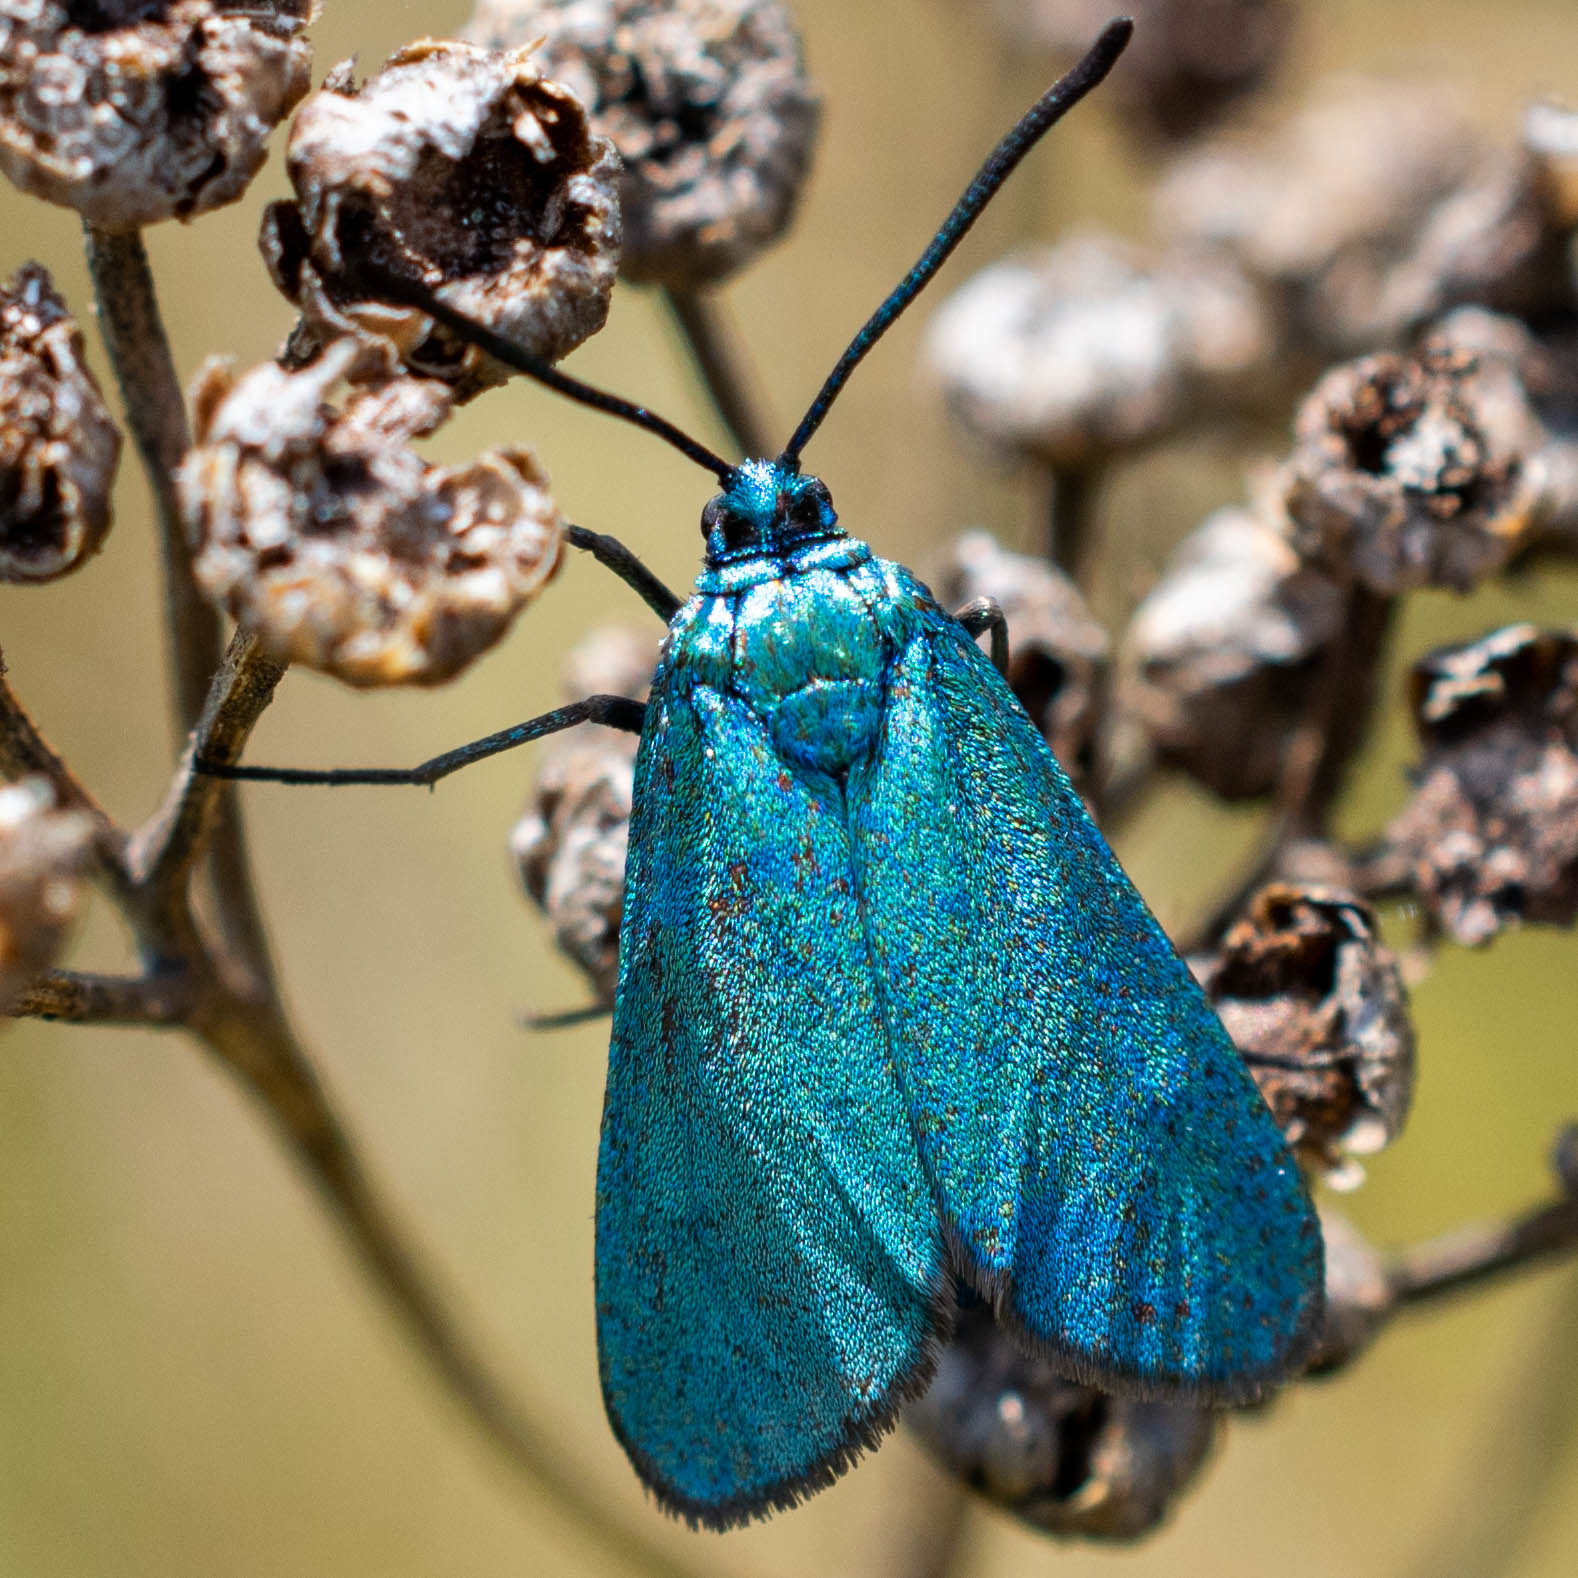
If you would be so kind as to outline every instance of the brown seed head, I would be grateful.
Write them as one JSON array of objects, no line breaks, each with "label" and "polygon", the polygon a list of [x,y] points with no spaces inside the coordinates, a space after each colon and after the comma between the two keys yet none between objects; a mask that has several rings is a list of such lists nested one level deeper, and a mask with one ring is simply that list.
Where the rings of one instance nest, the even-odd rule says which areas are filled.
[{"label": "brown seed head", "polygon": [[1131,0],[1116,9],[1110,0],[990,0],[1003,29],[1012,36],[1049,49],[1072,63],[1118,10],[1135,18],[1134,42],[1122,58],[1103,97],[1126,128],[1136,128],[1163,142],[1196,136],[1260,85],[1275,69],[1285,50],[1295,12],[1290,0]]},{"label": "brown seed head", "polygon": [[1034,455],[1057,467],[1084,468],[1203,420],[1242,399],[1263,378],[1275,347],[1273,328],[1256,292],[1230,263],[1178,254],[1150,263],[1135,248],[1108,236],[1092,233],[1013,254],[977,273],[940,305],[928,329],[926,356],[953,414],[967,430],[998,450]]},{"label": "brown seed head", "polygon": [[1539,518],[1540,478],[1525,462],[1529,444],[1539,444],[1538,424],[1514,375],[1503,362],[1457,347],[1448,338],[1432,338],[1411,356],[1383,352],[1334,369],[1322,379],[1297,415],[1295,449],[1284,469],[1281,487],[1296,549],[1342,579],[1356,579],[1384,597],[1429,584],[1465,590],[1504,564],[1528,539]]},{"label": "brown seed head", "polygon": [[1059,1376],[1049,1362],[1025,1357],[1005,1336],[983,1303],[963,1308],[930,1390],[906,1410],[905,1421],[946,1469],[1027,1523],[1055,1534],[1122,1540],[1138,1539],[1164,1521],[1177,1497],[1197,1475],[1221,1429],[1219,1413],[1209,1409],[1113,1397]]},{"label": "brown seed head", "polygon": [[1253,1074],[1287,1141],[1307,1164],[1344,1175],[1343,1151],[1367,1155],[1385,1146],[1400,1132],[1411,1102],[1415,1045],[1403,983],[1394,956],[1380,943],[1372,912],[1357,898],[1338,890],[1278,883],[1260,889],[1209,961],[1196,969],[1210,999]]},{"label": "brown seed head", "polygon": [[1412,689],[1415,722],[1424,750],[1413,797],[1388,830],[1388,842],[1409,866],[1417,892],[1435,919],[1460,943],[1486,944],[1504,927],[1524,922],[1570,926],[1578,915],[1578,630],[1541,631],[1530,625],[1513,625],[1473,642],[1433,652],[1414,667]]},{"label": "brown seed head", "polygon": [[[601,728],[579,730],[550,749],[539,772],[532,796],[509,839],[526,891],[551,920],[556,944],[589,977],[597,1002],[612,1007],[618,972],[618,949],[637,739],[627,733]],[[644,698],[657,658],[657,640],[621,627],[605,627],[591,631],[567,658],[564,689],[569,700],[602,693]]]},{"label": "brown seed head", "polygon": [[[294,373],[266,363],[239,379],[218,363],[205,366],[194,391],[198,440],[179,473],[181,493],[201,588],[282,658],[305,663],[360,686],[441,682],[456,674],[503,635],[513,617],[557,568],[563,525],[536,460],[524,449],[489,450],[468,467],[432,467],[406,441],[438,427],[453,400],[444,384],[395,375],[368,350],[349,340],[336,343],[312,366]],[[339,387],[352,374],[364,380]]]},{"label": "brown seed head", "polygon": [[787,228],[809,167],[819,115],[819,95],[805,72],[798,33],[786,7],[773,0],[480,0],[465,36],[496,48],[543,39],[536,58],[544,73],[568,84],[585,103],[597,130],[612,139],[625,165],[620,192],[624,217],[624,273],[628,278],[686,289],[720,280],[743,266]]},{"label": "brown seed head", "polygon": [[1552,199],[1553,183],[1536,153],[1492,146],[1476,132],[1438,81],[1331,79],[1320,84],[1306,104],[1281,124],[1231,133],[1177,161],[1157,189],[1157,221],[1164,235],[1227,250],[1281,305],[1293,341],[1329,358],[1397,343],[1424,320],[1454,305],[1472,302],[1520,313],[1571,302],[1572,288],[1565,265],[1567,222]]},{"label": "brown seed head", "polygon": [[22,582],[49,581],[78,567],[100,547],[111,522],[111,495],[122,440],[86,361],[80,332],[44,268],[27,263],[0,290],[0,580]]},{"label": "brown seed head", "polygon": [[1323,1374],[1340,1370],[1364,1353],[1395,1310],[1396,1300],[1384,1259],[1346,1219],[1323,1205],[1319,1211],[1324,1240],[1325,1294],[1323,1329],[1309,1364],[1310,1373]]},{"label": "brown seed head", "polygon": [[591,131],[581,102],[569,89],[540,75],[527,49],[494,53],[468,44],[425,40],[406,46],[358,90],[342,68],[304,105],[293,123],[287,161],[297,200],[269,206],[260,243],[277,286],[302,310],[305,329],[320,344],[346,333],[393,343],[411,371],[448,382],[461,400],[504,380],[509,371],[415,309],[381,302],[357,274],[359,264],[377,265],[434,291],[448,305],[541,357],[557,360],[598,330],[605,320],[619,259],[618,159],[608,141]]},{"label": "brown seed head", "polygon": [[8,1011],[33,977],[52,966],[79,904],[82,875],[91,851],[94,831],[92,819],[80,812],[56,810],[53,790],[43,779],[29,779],[0,787],[0,1012]]},{"label": "brown seed head", "polygon": [[110,229],[132,229],[172,217],[187,218],[239,198],[262,163],[269,134],[308,89],[311,56],[302,31],[317,12],[315,0],[16,0],[0,11],[0,167],[23,191],[78,210],[91,223]]},{"label": "brown seed head", "polygon": [[987,531],[975,530],[958,535],[939,555],[931,583],[944,606],[955,609],[978,598],[991,597],[998,602],[1007,618],[1010,656],[1009,681],[1021,704],[1076,783],[1082,782],[1092,769],[1095,740],[1106,698],[1110,644],[1106,631],[1094,619],[1074,583],[1050,563],[1006,550]]},{"label": "brown seed head", "polygon": [[1183,769],[1225,799],[1239,799],[1268,794],[1279,781],[1287,751],[1306,713],[1321,664],[1341,626],[1343,601],[1340,589],[1328,576],[1301,563],[1284,535],[1251,510],[1234,507],[1217,511],[1179,546],[1158,585],[1139,607],[1125,636],[1120,662],[1119,703],[1138,722],[1162,759]]}]

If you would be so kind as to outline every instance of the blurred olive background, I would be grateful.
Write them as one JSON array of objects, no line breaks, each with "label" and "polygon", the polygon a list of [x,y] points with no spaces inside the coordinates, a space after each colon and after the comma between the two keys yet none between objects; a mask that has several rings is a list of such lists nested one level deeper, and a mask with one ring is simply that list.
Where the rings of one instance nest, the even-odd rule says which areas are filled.
[{"label": "blurred olive background", "polygon": [[[407,1344],[256,1111],[179,1037],[22,1024],[0,1044],[0,1574],[242,1578],[614,1573],[620,1569],[491,1454]],[[524,752],[422,793],[252,791],[247,796],[261,881],[291,1005],[350,1124],[448,1295],[595,1490],[701,1574],[917,1573],[946,1484],[903,1434],[805,1509],[731,1536],[691,1535],[650,1509],[603,1420],[594,1369],[590,1218],[606,1029],[525,1035],[518,1016],[585,1000],[519,892],[504,841],[534,772]],[[1578,1569],[1578,1280],[1546,1271],[1396,1326],[1352,1373],[1234,1424],[1222,1455],[1164,1533],[1134,1549],[1052,1545],[981,1505],[970,1514],[960,1574],[1363,1575],[1567,1578]],[[988,27],[985,0],[798,0],[809,56],[827,97],[819,163],[794,234],[726,293],[766,391],[774,429],[786,432],[848,335],[916,254],[981,154],[1047,73]],[[1559,1119],[1578,1114],[1578,939],[1530,930],[1477,955],[1450,949],[1415,995],[1422,1075],[1412,1127],[1345,1207],[1380,1242],[1400,1242],[1517,1208],[1546,1192],[1545,1153]],[[66,584],[0,594],[0,636],[13,683],[46,732],[119,817],[138,820],[156,804],[171,758],[154,553],[143,481],[128,451],[108,549]],[[651,616],[597,566],[576,559],[499,651],[441,693],[361,696],[304,672],[290,676],[255,739],[253,759],[310,764],[405,763],[555,704],[561,652],[590,621]],[[991,473],[952,438],[915,364],[922,309],[864,366],[807,459],[831,484],[847,526],[907,562],[967,523],[1026,541],[1030,511],[1018,481]],[[1578,96],[1578,12],[1569,0],[1320,0],[1307,6],[1278,98],[1336,67],[1411,63],[1439,73],[1506,139],[1532,95]],[[648,436],[515,386],[464,411],[431,445],[444,458],[523,438],[546,460],[569,518],[623,535],[677,587],[693,576],[707,478]],[[268,283],[253,242],[261,203],[282,191],[281,140],[247,201],[190,227],[164,226],[149,238],[183,378],[211,351],[253,362],[271,354],[292,316]],[[944,278],[945,290],[1010,242],[1085,218],[1141,229],[1146,175],[1095,104],[1037,154]],[[1240,486],[1224,461],[1192,451],[1120,480],[1104,513],[1116,540],[1098,594],[1106,612],[1122,611],[1175,538]],[[1140,884],[1171,923],[1184,924],[1226,879],[1254,824],[1180,788],[1152,805],[1123,845]],[[607,328],[572,365],[721,443],[658,302],[624,287]],[[1401,653],[1513,619],[1572,620],[1578,576],[1545,573],[1470,601],[1428,595],[1409,604]],[[402,40],[459,26],[463,4],[327,0],[314,76],[352,52],[371,70]],[[89,300],[74,217],[0,190],[0,269],[42,258],[84,317]],[[1410,745],[1394,711],[1343,811],[1357,831],[1399,804]],[[113,918],[99,909],[78,932],[72,962],[108,969],[130,961]]]}]

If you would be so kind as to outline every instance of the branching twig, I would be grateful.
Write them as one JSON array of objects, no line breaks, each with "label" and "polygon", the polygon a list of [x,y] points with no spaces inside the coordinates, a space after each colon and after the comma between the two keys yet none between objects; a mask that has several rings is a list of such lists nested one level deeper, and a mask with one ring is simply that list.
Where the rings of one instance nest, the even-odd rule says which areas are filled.
[{"label": "branching twig", "polygon": [[185,1022],[193,1006],[192,982],[182,971],[141,977],[119,977],[59,971],[37,978],[11,1010],[12,1015],[83,1024],[155,1027],[177,1026]]},{"label": "branching twig", "polygon": [[1557,1141],[1557,1172],[1563,1191],[1556,1200],[1504,1223],[1461,1230],[1397,1253],[1388,1269],[1388,1279],[1399,1306],[1427,1302],[1548,1259],[1578,1250],[1578,1126],[1566,1129]]}]

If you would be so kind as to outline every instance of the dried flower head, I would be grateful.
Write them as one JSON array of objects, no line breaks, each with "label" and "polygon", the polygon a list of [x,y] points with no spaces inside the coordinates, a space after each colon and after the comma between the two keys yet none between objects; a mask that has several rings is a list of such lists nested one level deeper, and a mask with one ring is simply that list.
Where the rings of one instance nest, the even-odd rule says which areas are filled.
[{"label": "dried flower head", "polygon": [[27,263],[0,290],[0,580],[22,582],[48,581],[78,567],[99,548],[111,522],[111,494],[122,440],[86,360],[80,331],[43,267]]},{"label": "dried flower head", "polygon": [[[618,946],[637,739],[627,733],[601,728],[580,730],[552,749],[541,766],[531,800],[511,834],[510,844],[527,893],[549,917],[557,946],[588,975],[598,1003],[611,1008],[618,971]],[[657,640],[622,627],[597,628],[573,649],[565,665],[565,692],[572,700],[596,693],[644,698],[657,658]]]},{"label": "dried flower head", "polygon": [[1151,265],[1134,247],[1092,232],[1013,254],[979,271],[941,305],[929,325],[926,356],[954,416],[970,431],[997,449],[1034,455],[1058,467],[1086,468],[1117,452],[1147,443],[1241,399],[1271,358],[1275,335],[1257,294],[1231,264],[1174,256]]},{"label": "dried flower head", "polygon": [[1333,79],[1321,83],[1307,103],[1281,126],[1233,133],[1179,160],[1157,189],[1157,217],[1163,234],[1223,248],[1280,301],[1297,340],[1327,353],[1348,354],[1395,342],[1427,317],[1466,301],[1523,311],[1571,297],[1563,266],[1564,224],[1537,155],[1488,146],[1435,81]]},{"label": "dried flower head", "polygon": [[1120,662],[1119,700],[1124,711],[1138,720],[1161,758],[1183,770],[1229,800],[1268,794],[1279,780],[1289,747],[1308,709],[1313,686],[1343,619],[1343,593],[1326,575],[1301,563],[1285,536],[1248,509],[1228,507],[1214,513],[1177,548],[1161,581],[1139,607],[1126,634]]},{"label": "dried flower head", "polygon": [[798,34],[789,11],[777,0],[480,0],[465,36],[496,48],[542,40],[537,58],[545,73],[567,84],[585,102],[597,130],[612,139],[625,165],[620,192],[624,219],[624,275],[683,289],[723,279],[777,239],[790,221],[810,163],[819,114],[819,95],[806,74]]},{"label": "dried flower head", "polygon": [[[1194,137],[1264,81],[1282,58],[1295,13],[1290,0],[1132,0],[1122,9],[1136,20],[1135,40],[1113,74],[1111,92],[1122,122],[1166,140]],[[1005,31],[1072,60],[1078,57],[1115,12],[1110,0],[991,0]]]},{"label": "dried flower head", "polygon": [[1297,415],[1295,450],[1283,470],[1282,491],[1295,545],[1305,557],[1384,596],[1431,584],[1467,590],[1480,578],[1504,565],[1529,537],[1540,499],[1539,480],[1524,463],[1525,441],[1537,425],[1515,376],[1499,361],[1483,359],[1446,341],[1427,341],[1414,356],[1383,352],[1334,369],[1320,381]]},{"label": "dried flower head", "polygon": [[1186,1405],[1118,1398],[1060,1377],[1050,1363],[1021,1355],[996,1324],[988,1306],[973,1301],[963,1308],[930,1390],[906,1410],[905,1421],[948,1470],[1031,1525],[1057,1534],[1128,1540],[1147,1534],[1165,1519],[1173,1502],[1200,1470],[1222,1426],[1218,1412]]},{"label": "dried flower head", "polygon": [[[447,386],[368,367],[374,356],[353,341],[341,341],[301,372],[264,364],[239,379],[217,362],[204,367],[194,392],[198,439],[180,472],[180,488],[200,586],[279,656],[330,672],[353,685],[432,684],[452,677],[501,637],[516,614],[557,568],[563,524],[532,454],[516,447],[488,451],[469,466],[450,470],[429,465],[406,441],[436,429],[453,400]],[[363,377],[337,394],[336,386],[351,373]]]},{"label": "dried flower head", "polygon": [[1522,922],[1570,925],[1578,915],[1578,631],[1540,631],[1529,625],[1514,625],[1426,656],[1413,670],[1412,695],[1416,726],[1425,750],[1412,798],[1388,829],[1388,843],[1410,870],[1414,887],[1436,921],[1457,941],[1471,945],[1487,943],[1504,927]]},{"label": "dried flower head", "polygon": [[1396,1295],[1383,1258],[1346,1219],[1323,1205],[1319,1210],[1324,1242],[1325,1284],[1324,1320],[1321,1334],[1309,1363],[1310,1373],[1323,1374],[1339,1370],[1361,1356],[1396,1309]]},{"label": "dried flower head", "polygon": [[603,326],[619,261],[618,158],[607,140],[594,134],[574,93],[539,73],[527,50],[494,53],[469,44],[423,40],[405,47],[358,90],[343,67],[302,107],[293,125],[287,158],[297,200],[270,205],[261,241],[274,282],[303,313],[305,327],[319,343],[348,332],[393,343],[411,371],[448,382],[462,400],[508,377],[508,370],[413,308],[383,302],[357,271],[369,263],[431,289],[447,304],[544,359],[559,359]]},{"label": "dried flower head", "polygon": [[266,139],[309,87],[310,49],[301,33],[318,9],[316,0],[17,0],[0,10],[0,167],[23,191],[78,210],[87,221],[109,229],[129,229],[212,209],[239,198],[264,160]]},{"label": "dried flower head", "polygon": [[0,787],[0,1012],[8,1012],[30,980],[52,965],[79,904],[82,874],[90,853],[94,834],[93,821],[81,812],[56,810],[55,793],[46,781],[34,778]]},{"label": "dried flower head", "polygon": [[1092,769],[1095,739],[1105,701],[1110,644],[1106,631],[1092,616],[1074,583],[1050,563],[1004,549],[988,531],[972,530],[955,537],[939,554],[931,583],[944,605],[955,609],[978,598],[993,597],[1001,607],[1008,623],[1010,662],[1008,678],[1016,696],[1076,783]]},{"label": "dried flower head", "polygon": [[1276,883],[1260,888],[1210,959],[1195,967],[1209,998],[1246,1061],[1287,1140],[1305,1163],[1355,1179],[1340,1153],[1369,1154],[1382,1148],[1399,1133],[1411,1102],[1415,1045],[1403,983],[1394,957],[1379,940],[1372,912],[1357,898],[1340,890]]}]

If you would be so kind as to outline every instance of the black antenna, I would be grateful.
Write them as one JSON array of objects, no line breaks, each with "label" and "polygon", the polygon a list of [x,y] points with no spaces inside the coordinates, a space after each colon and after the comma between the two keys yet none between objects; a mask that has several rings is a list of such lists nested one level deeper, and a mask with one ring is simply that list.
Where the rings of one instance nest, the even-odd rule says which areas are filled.
[{"label": "black antenna", "polygon": [[430,288],[397,273],[372,260],[360,260],[355,267],[355,278],[371,287],[379,297],[414,307],[504,364],[579,403],[624,419],[658,436],[712,474],[726,487],[736,468],[670,422],[646,408],[578,380],[443,302]]},{"label": "black antenna", "polygon": [[1135,24],[1125,17],[1109,23],[1084,58],[1040,98],[993,150],[915,265],[859,331],[830,374],[781,455],[778,463],[796,469],[802,451],[859,363],[937,272],[1014,169],[1047,131],[1104,79],[1130,40]]}]

